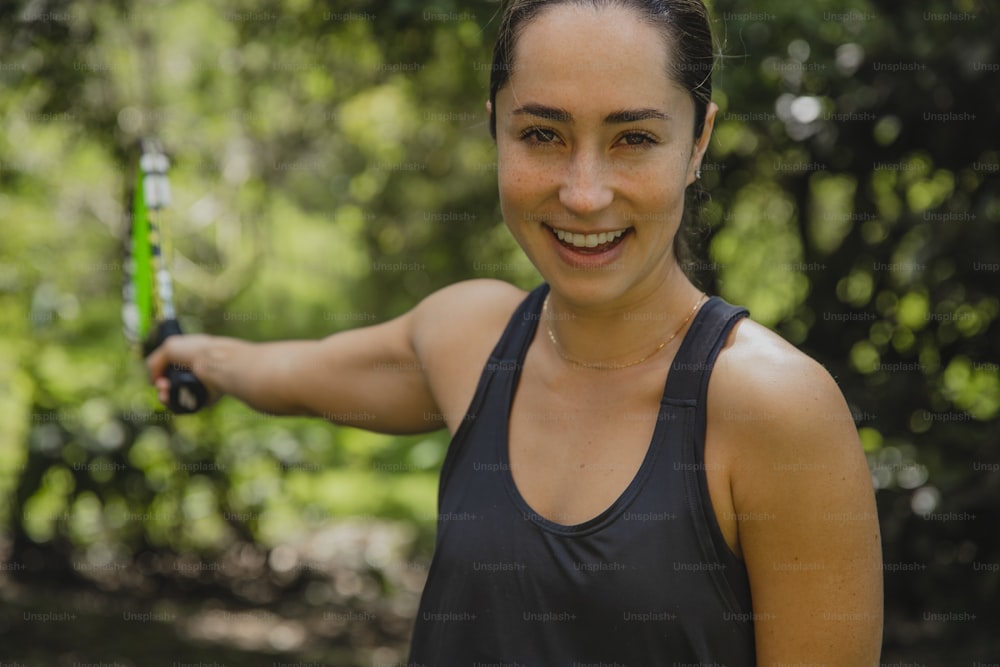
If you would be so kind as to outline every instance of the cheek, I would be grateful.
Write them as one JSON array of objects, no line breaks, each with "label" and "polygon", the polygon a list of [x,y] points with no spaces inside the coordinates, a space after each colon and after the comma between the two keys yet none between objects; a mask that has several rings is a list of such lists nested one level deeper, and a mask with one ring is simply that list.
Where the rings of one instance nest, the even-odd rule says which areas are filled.
[{"label": "cheek", "polygon": [[502,208],[515,208],[519,206],[529,205],[532,198],[538,191],[540,184],[538,178],[533,176],[530,162],[519,156],[513,151],[498,151],[498,185],[500,200]]},{"label": "cheek", "polygon": [[677,232],[683,216],[686,190],[683,179],[674,169],[648,173],[637,177],[637,188],[632,192],[636,194],[633,211],[639,222],[644,221],[648,224],[640,225],[647,233],[664,238],[672,238]]},{"label": "cheek", "polygon": [[630,190],[644,208],[669,211],[677,205],[681,205],[684,192],[683,182],[677,173],[670,169],[656,168],[651,168],[631,175],[630,182]]},{"label": "cheek", "polygon": [[518,194],[517,180],[509,171],[508,165],[503,162],[498,162],[498,184],[499,200],[501,211],[505,221],[509,223],[512,218],[512,212],[516,205]]}]

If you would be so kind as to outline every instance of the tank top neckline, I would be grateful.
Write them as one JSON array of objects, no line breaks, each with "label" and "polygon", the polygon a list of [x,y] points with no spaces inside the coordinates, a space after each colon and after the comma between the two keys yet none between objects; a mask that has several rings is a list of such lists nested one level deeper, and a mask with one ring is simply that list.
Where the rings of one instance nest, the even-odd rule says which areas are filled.
[{"label": "tank top neckline", "polygon": [[650,474],[662,449],[669,444],[665,442],[665,431],[672,416],[667,411],[671,403],[680,407],[694,407],[669,397],[678,395],[678,391],[670,391],[677,382],[674,369],[683,363],[692,346],[690,334],[694,331],[713,301],[719,301],[719,297],[708,297],[688,326],[668,370],[653,432],[638,470],[625,488],[609,506],[593,517],[577,524],[562,524],[544,517],[532,508],[518,489],[512,475],[509,456],[510,432],[510,417],[525,358],[538,326],[542,302],[550,287],[545,284],[527,298],[535,298],[524,310],[524,318],[528,320],[523,339],[527,342],[515,349],[516,357],[498,361],[513,363],[512,378],[504,397],[507,419],[503,421],[502,431],[496,441],[496,454],[503,485],[509,498],[524,518],[547,532],[568,537],[580,537],[592,534],[614,523],[624,512],[640,493]]}]

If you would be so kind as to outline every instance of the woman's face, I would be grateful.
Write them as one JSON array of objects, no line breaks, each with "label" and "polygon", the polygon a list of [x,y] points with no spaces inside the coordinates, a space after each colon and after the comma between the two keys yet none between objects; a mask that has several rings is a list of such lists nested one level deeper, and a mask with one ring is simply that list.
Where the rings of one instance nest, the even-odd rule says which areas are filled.
[{"label": "woman's face", "polygon": [[672,246],[682,216],[684,190],[694,179],[712,128],[712,117],[697,144],[693,139],[694,105],[689,93],[668,78],[666,38],[659,28],[644,22],[634,10],[566,4],[547,9],[524,27],[517,42],[510,80],[496,95],[499,190],[504,219],[522,248],[555,292],[583,307],[620,304],[658,289],[677,268]]}]

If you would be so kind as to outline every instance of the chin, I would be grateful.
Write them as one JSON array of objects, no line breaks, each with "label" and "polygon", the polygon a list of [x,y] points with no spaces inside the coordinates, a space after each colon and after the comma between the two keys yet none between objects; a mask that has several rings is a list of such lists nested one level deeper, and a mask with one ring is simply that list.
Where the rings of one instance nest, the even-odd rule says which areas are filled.
[{"label": "chin", "polygon": [[558,294],[562,298],[576,306],[584,308],[598,308],[612,305],[619,301],[629,293],[634,281],[628,279],[623,276],[596,275],[592,272],[582,272],[578,275],[562,270],[546,279],[552,291]]}]

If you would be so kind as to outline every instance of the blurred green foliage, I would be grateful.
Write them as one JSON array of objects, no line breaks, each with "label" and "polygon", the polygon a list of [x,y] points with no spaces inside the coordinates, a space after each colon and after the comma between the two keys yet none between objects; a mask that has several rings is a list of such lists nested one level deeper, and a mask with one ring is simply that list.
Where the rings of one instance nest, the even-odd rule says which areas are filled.
[{"label": "blurred green foliage", "polygon": [[[124,190],[135,166],[128,161],[140,136],[155,131],[172,157],[171,261],[180,312],[187,328],[255,340],[319,337],[393,317],[444,284],[477,276],[500,277],[528,288],[539,280],[502,225],[496,197],[495,160],[484,108],[498,4],[437,2],[430,9],[396,1],[331,6],[272,1],[46,2],[27,0],[0,7],[0,499],[0,543],[9,562],[24,562],[35,582],[74,562],[130,564],[143,552],[216,556],[239,540],[271,549],[345,515],[388,518],[418,525],[425,555],[433,532],[437,470],[448,444],[444,434],[391,438],[311,420],[268,418],[227,400],[199,415],[177,419],[159,411],[140,361],[128,350],[119,326]],[[704,176],[704,259],[688,267],[710,287],[823,362],[840,382],[859,428],[877,490],[885,545],[887,605],[886,658],[948,665],[997,656],[995,599],[1000,583],[998,543],[1000,368],[1000,131],[1000,55],[993,30],[997,10],[974,0],[895,5],[875,0],[803,4],[711,2],[719,46],[714,98],[721,108]],[[976,613],[972,623],[928,622],[926,613]]]}]

